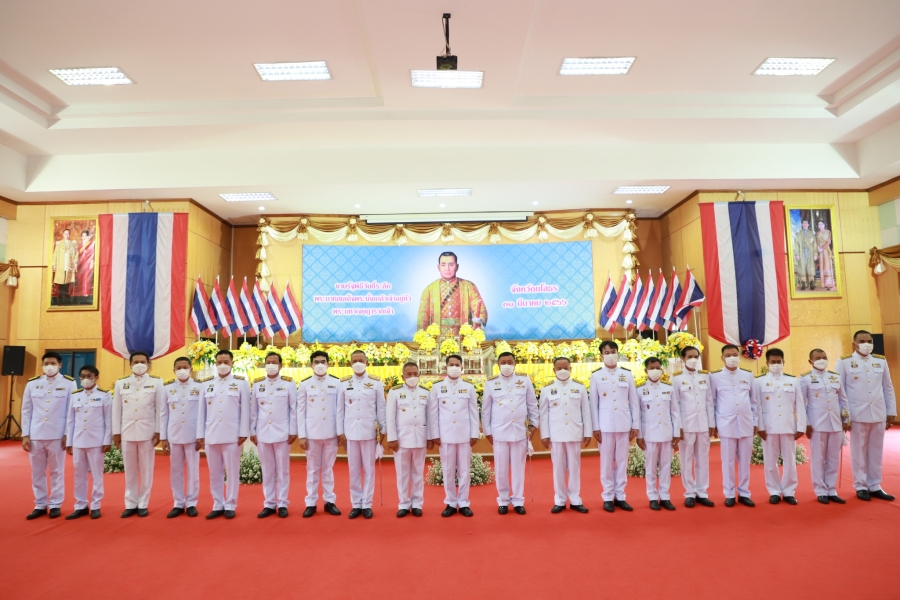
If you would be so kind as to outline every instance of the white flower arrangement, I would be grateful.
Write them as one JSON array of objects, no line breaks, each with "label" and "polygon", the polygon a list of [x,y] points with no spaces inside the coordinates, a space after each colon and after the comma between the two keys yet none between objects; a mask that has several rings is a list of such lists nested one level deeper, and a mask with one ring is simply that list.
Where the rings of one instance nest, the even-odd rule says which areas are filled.
[{"label": "white flower arrangement", "polygon": [[[494,481],[494,470],[489,463],[484,461],[482,455],[478,454],[473,454],[471,458],[470,469],[470,486],[488,485]],[[442,467],[440,459],[435,458],[431,458],[425,479],[426,484],[430,485],[439,486],[443,485],[443,478]]]},{"label": "white flower arrangement", "polygon": [[[751,457],[751,464],[756,465],[760,465],[764,464],[764,453],[762,444],[762,440],[758,435],[753,437],[753,443]],[[796,444],[795,457],[795,461],[798,465],[807,463],[809,459],[807,458],[805,447],[801,444]],[[782,465],[783,461],[781,455],[777,464]]]},{"label": "white flower arrangement", "polygon": [[124,472],[124,463],[122,451],[114,446],[111,446],[109,451],[104,454],[104,473],[115,473]]},{"label": "white flower arrangement", "polygon": [[252,449],[248,450],[244,449],[240,458],[240,484],[262,484],[262,479],[261,462],[256,451]]},{"label": "white flower arrangement", "polygon": [[[627,467],[627,476],[632,477],[639,477],[644,478],[646,475],[646,460],[645,453],[635,444],[630,445]],[[673,452],[670,472],[672,476],[681,476],[680,460],[679,452]]]}]

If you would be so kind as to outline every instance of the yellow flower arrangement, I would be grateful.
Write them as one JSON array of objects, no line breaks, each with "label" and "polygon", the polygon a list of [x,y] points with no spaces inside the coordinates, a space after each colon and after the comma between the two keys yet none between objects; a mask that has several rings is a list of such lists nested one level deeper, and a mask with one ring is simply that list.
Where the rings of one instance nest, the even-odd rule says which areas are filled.
[{"label": "yellow flower arrangement", "polygon": [[264,354],[263,351],[248,343],[244,342],[238,349],[233,351],[234,359],[233,366],[235,371],[244,373],[253,368],[261,366]]},{"label": "yellow flower arrangement", "polygon": [[509,343],[503,340],[497,340],[494,345],[495,356],[499,356],[502,352],[513,352],[512,348]]},{"label": "yellow flower arrangement", "polygon": [[344,352],[340,346],[332,345],[327,348],[327,353],[329,357],[329,362],[333,365],[340,365],[344,362],[346,358]]},{"label": "yellow flower arrangement", "polygon": [[620,353],[626,356],[628,360],[633,362],[641,360],[641,344],[639,340],[633,338],[628,340],[623,344],[619,344]]},{"label": "yellow flower arrangement", "polygon": [[574,355],[575,359],[579,362],[583,361],[585,357],[589,350],[588,344],[582,340],[577,340],[572,342],[571,347],[572,354]]},{"label": "yellow flower arrangement", "polygon": [[467,352],[471,352],[478,347],[479,347],[479,343],[473,335],[467,335],[462,338],[462,346]]},{"label": "yellow flower arrangement", "polygon": [[464,337],[472,335],[474,330],[473,330],[472,326],[467,323],[461,326],[459,330],[459,336]]},{"label": "yellow flower arrangement", "polygon": [[575,354],[573,350],[572,346],[564,342],[556,345],[555,350],[555,354],[554,358],[559,357],[565,357],[571,360],[574,358]]},{"label": "yellow flower arrangement", "polygon": [[486,341],[486,337],[483,329],[475,329],[472,335],[479,343]]},{"label": "yellow flower arrangement", "polygon": [[414,334],[413,338],[413,342],[419,344],[423,342],[426,337],[432,337],[424,330],[420,329]]},{"label": "yellow flower arrangement", "polygon": [[460,349],[459,345],[454,338],[446,338],[441,344],[440,349],[440,353],[445,356],[459,353]]},{"label": "yellow flower arrangement", "polygon": [[555,348],[553,344],[549,342],[542,342],[539,347],[539,357],[545,360],[552,360],[555,356]]},{"label": "yellow flower arrangement", "polygon": [[393,348],[392,352],[393,358],[401,364],[407,362],[410,356],[410,351],[408,347],[402,343],[397,342]]},{"label": "yellow flower arrangement", "polygon": [[517,359],[517,360],[530,362],[537,359],[539,356],[539,346],[534,342],[518,342],[513,351]]},{"label": "yellow flower arrangement", "polygon": [[433,323],[427,327],[425,331],[429,335],[433,337],[437,337],[441,334],[441,330],[438,324]]},{"label": "yellow flower arrangement", "polygon": [[188,356],[191,360],[194,369],[201,370],[215,363],[215,356],[219,349],[217,345],[209,341],[198,341],[191,344],[188,350]]},{"label": "yellow flower arrangement", "polygon": [[437,346],[436,340],[430,336],[426,336],[419,345],[421,351],[428,353],[433,352]]},{"label": "yellow flower arrangement", "polygon": [[694,346],[702,353],[704,348],[698,339],[693,335],[687,332],[682,331],[669,334],[667,338],[666,348],[670,357],[674,358],[679,357],[682,349],[688,346]]},{"label": "yellow flower arrangement", "polygon": [[300,343],[295,349],[296,363],[297,365],[302,366],[309,364],[310,361],[311,349],[304,344]]}]

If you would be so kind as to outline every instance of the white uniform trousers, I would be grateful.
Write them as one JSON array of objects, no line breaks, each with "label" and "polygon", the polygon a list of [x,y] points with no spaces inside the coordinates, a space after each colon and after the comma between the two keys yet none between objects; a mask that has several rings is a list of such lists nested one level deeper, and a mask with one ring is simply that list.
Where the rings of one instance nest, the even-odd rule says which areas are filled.
[{"label": "white uniform trousers", "polygon": [[737,462],[739,481],[737,485],[737,492],[739,496],[750,497],[749,483],[750,477],[750,460],[752,452],[752,436],[738,438],[720,437],[720,444],[723,475],[723,489],[725,498],[735,498],[735,462]]},{"label": "white uniform trousers", "polygon": [[[241,448],[239,444],[235,442],[220,444],[206,444],[206,453],[210,478],[210,490],[213,501],[213,511],[223,510],[233,511],[237,508],[240,479],[240,460]],[[224,480],[227,472],[227,482]]]},{"label": "white uniform trousers", "polygon": [[647,449],[645,453],[645,474],[647,495],[649,500],[670,500],[671,467],[673,448],[671,442],[645,442]]},{"label": "white uniform trousers", "polygon": [[[65,451],[62,447],[62,440],[32,440],[29,455],[32,474],[32,483],[36,509],[55,508],[60,508],[64,499],[65,471]],[[49,481],[50,494],[48,500],[48,477]]]},{"label": "white uniform trousers", "polygon": [[259,442],[258,448],[262,469],[264,496],[264,508],[288,507],[289,503],[288,499],[290,483],[290,444],[286,441],[271,443]]},{"label": "white uniform trousers", "polygon": [[508,506],[511,502],[513,506],[524,506],[524,491],[525,471],[527,456],[527,439],[512,442],[494,441],[494,456],[495,478],[498,495],[497,501],[499,506]]},{"label": "white uniform trousers", "polygon": [[843,441],[843,431],[827,432],[813,431],[810,441],[810,472],[813,486],[816,496],[837,496],[836,488],[839,465],[841,457],[841,448]]},{"label": "white uniform trousers", "polygon": [[[175,508],[197,507],[199,493],[199,470],[200,454],[194,442],[183,444],[176,444],[170,443],[170,479]],[[187,480],[185,480],[185,470],[187,475]]]},{"label": "white uniform trousers", "polygon": [[104,485],[103,481],[104,467],[104,454],[101,447],[93,447],[91,448],[73,448],[74,484],[75,509],[80,510],[88,507],[87,496],[87,483],[89,471],[92,479],[92,489],[90,506],[91,510],[101,509],[101,501],[104,495]]},{"label": "white uniform trousers", "polygon": [[[554,505],[565,506],[567,501],[574,506],[581,505],[580,488],[581,442],[551,442],[550,450],[553,469],[554,499]],[[565,478],[568,471],[568,484]]]},{"label": "white uniform trousers", "polygon": [[424,468],[426,452],[426,448],[401,448],[393,454],[397,477],[398,494],[399,502],[398,509],[422,508],[424,499]]},{"label": "white uniform trousers", "polygon": [[350,492],[352,508],[357,508],[361,509],[372,508],[374,494],[375,456],[376,440],[347,440],[347,452],[350,475]]},{"label": "white uniform trousers", "polygon": [[629,432],[601,432],[602,440],[600,447],[601,459],[601,471],[602,497],[603,501],[626,500],[625,490],[627,479],[627,466],[630,442],[629,437]]},{"label": "white uniform trousers", "polygon": [[[794,496],[798,483],[796,464],[796,442],[793,434],[767,434],[767,439],[763,441],[764,466],[766,486],[769,494],[774,495]],[[778,457],[783,457],[782,472],[779,472]]]},{"label": "white uniform trousers", "polygon": [[850,438],[851,454],[851,464],[854,480],[854,489],[859,490],[877,491],[881,489],[883,444],[885,433],[885,423],[867,423],[851,422],[851,434]]},{"label": "white uniform trousers", "polygon": [[154,444],[152,440],[143,441],[122,441],[122,449],[125,474],[125,509],[148,509],[152,486],[155,455]]},{"label": "white uniform trousers", "polygon": [[328,439],[308,439],[308,450],[306,450],[306,465],[307,475],[306,486],[307,494],[305,500],[305,506],[317,506],[319,485],[321,480],[324,503],[336,503],[336,496],[334,492],[334,466],[338,448],[337,437]]},{"label": "white uniform trousers", "polygon": [[445,499],[444,503],[448,506],[455,508],[470,507],[469,496],[471,457],[472,453],[470,443],[440,443],[440,455],[445,493]]},{"label": "white uniform trousers", "polygon": [[683,432],[683,438],[679,443],[681,466],[681,475],[686,498],[707,498],[709,483],[709,461],[710,439],[708,431],[706,432]]}]

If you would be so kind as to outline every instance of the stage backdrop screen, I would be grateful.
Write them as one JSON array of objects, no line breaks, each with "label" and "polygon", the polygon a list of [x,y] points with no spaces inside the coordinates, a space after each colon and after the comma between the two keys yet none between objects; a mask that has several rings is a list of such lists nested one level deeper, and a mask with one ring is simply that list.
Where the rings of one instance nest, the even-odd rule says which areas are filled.
[{"label": "stage backdrop screen", "polygon": [[483,325],[487,339],[540,339],[591,338],[595,337],[592,257],[590,241],[534,244],[504,244],[477,246],[415,246],[411,247],[303,245],[303,341],[340,342],[409,341],[417,330],[436,322],[445,334],[457,334],[462,324]]}]

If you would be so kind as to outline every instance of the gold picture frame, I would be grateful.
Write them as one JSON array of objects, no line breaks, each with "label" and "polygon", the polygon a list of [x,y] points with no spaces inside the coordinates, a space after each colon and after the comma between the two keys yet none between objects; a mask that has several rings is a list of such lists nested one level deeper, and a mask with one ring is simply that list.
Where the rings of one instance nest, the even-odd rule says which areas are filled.
[{"label": "gold picture frame", "polygon": [[840,238],[836,207],[832,205],[785,205],[785,216],[788,253],[789,283],[792,299],[821,298],[842,298],[841,266],[839,256],[839,244]]},{"label": "gold picture frame", "polygon": [[47,265],[46,306],[47,311],[78,311],[97,310],[99,306],[99,252],[98,217],[55,217],[50,219],[48,236],[50,253]]}]

